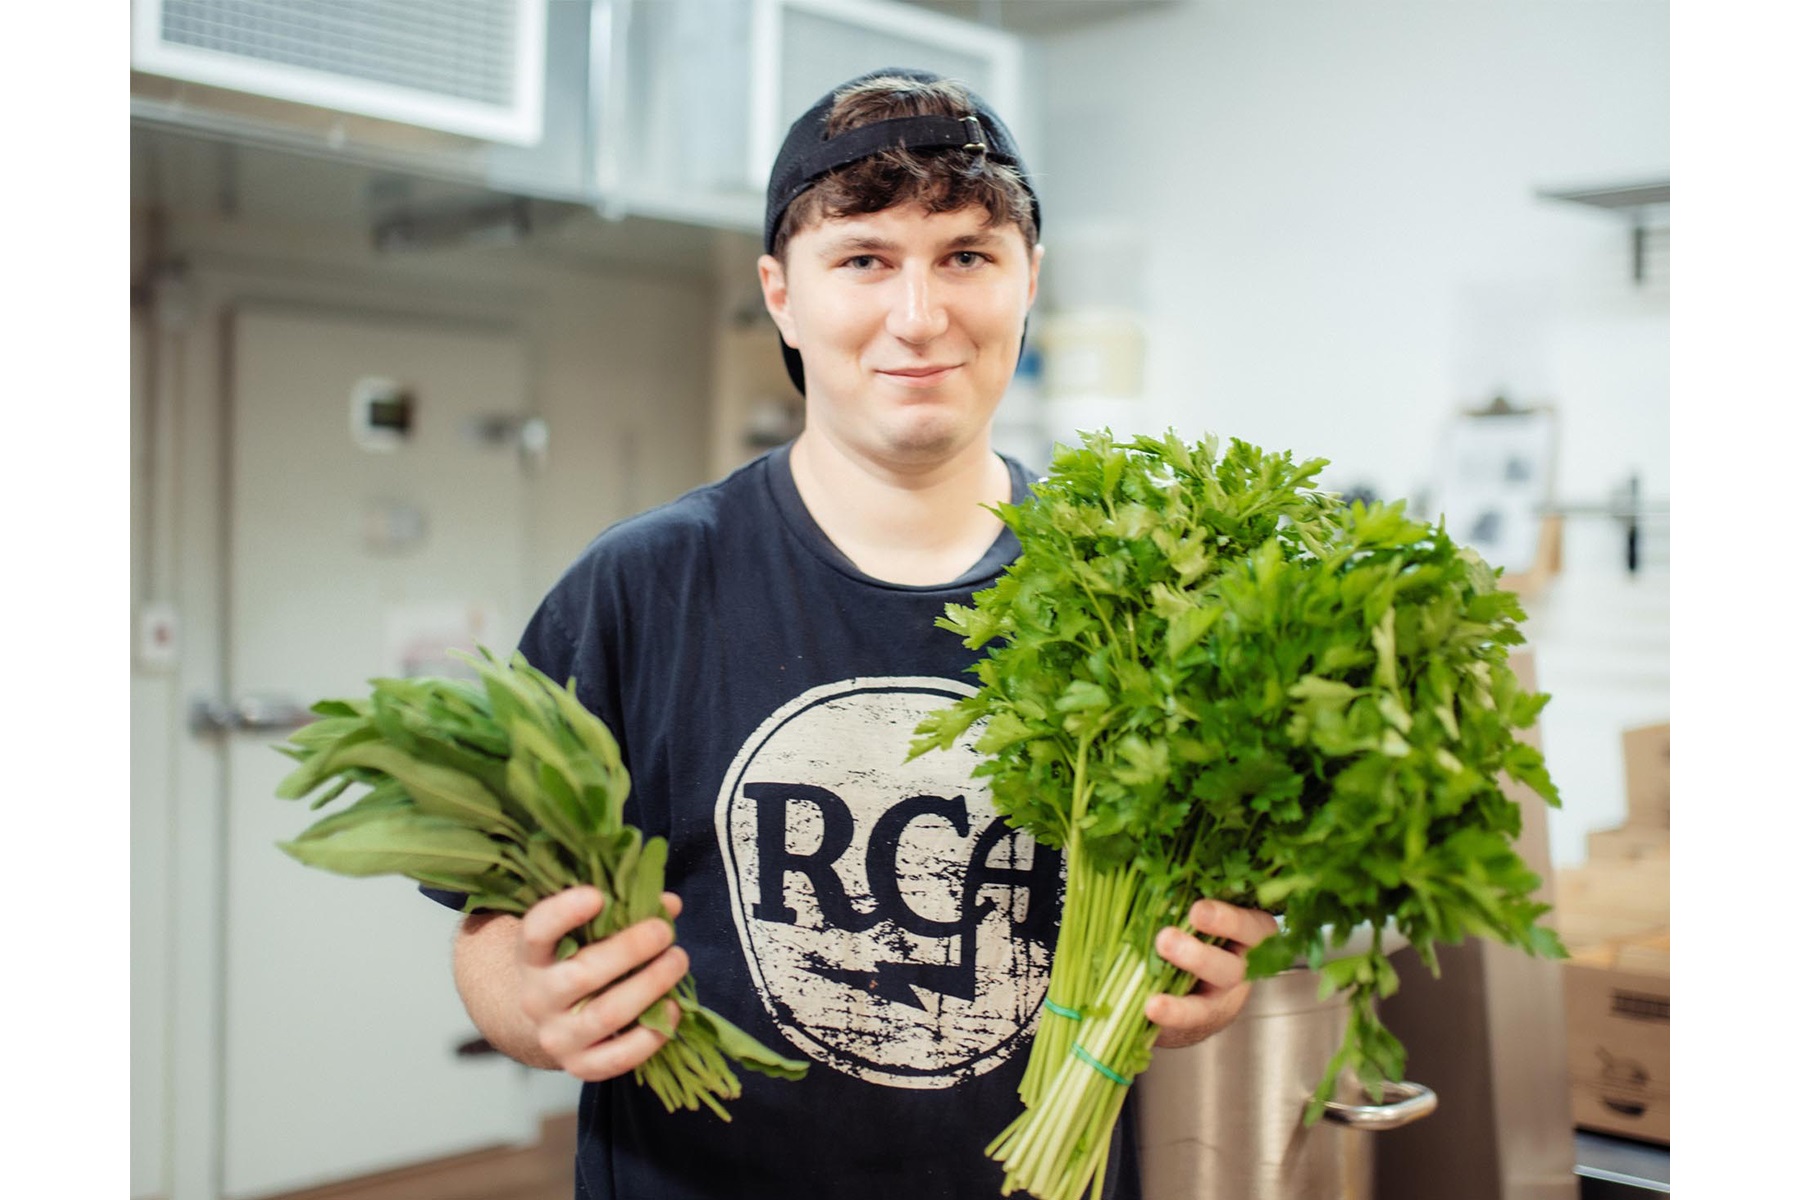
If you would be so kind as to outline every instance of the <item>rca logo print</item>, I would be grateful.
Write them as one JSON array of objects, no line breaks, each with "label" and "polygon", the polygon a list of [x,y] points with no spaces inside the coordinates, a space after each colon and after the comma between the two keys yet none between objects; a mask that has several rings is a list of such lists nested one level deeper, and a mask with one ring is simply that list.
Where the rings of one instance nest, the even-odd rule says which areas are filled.
[{"label": "rca logo print", "polygon": [[716,812],[716,825],[745,956],[765,1007],[791,1040],[815,1058],[870,1082],[909,1088],[942,1088],[997,1067],[1029,1036],[1047,981],[1061,873],[1060,856],[1004,825],[992,809],[985,781],[970,776],[979,761],[973,732],[949,752],[934,751],[908,763],[907,752],[918,720],[973,690],[957,682],[932,677],[845,680],[806,692],[774,713],[741,749],[724,781]]}]

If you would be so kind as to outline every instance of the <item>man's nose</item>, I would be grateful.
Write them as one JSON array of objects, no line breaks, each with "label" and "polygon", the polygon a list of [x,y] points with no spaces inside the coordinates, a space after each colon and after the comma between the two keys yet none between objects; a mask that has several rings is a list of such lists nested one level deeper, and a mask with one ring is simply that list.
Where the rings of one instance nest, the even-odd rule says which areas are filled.
[{"label": "man's nose", "polygon": [[898,290],[890,307],[888,319],[888,331],[898,339],[912,343],[927,342],[943,333],[949,324],[939,281],[934,280],[929,266],[908,264],[898,275]]}]

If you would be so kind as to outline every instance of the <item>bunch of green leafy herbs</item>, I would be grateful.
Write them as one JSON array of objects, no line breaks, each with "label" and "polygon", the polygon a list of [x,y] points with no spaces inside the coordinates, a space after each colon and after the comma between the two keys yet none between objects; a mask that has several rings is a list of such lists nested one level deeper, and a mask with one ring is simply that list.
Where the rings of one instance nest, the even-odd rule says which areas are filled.
[{"label": "bunch of green leafy herbs", "polygon": [[[1222,456],[1213,437],[1189,446],[1172,433],[1117,444],[1107,432],[1085,434],[1081,448],[1061,447],[1030,502],[996,509],[1021,542],[1021,554],[996,583],[938,621],[987,655],[973,667],[979,690],[920,724],[913,755],[948,746],[978,722],[983,775],[1003,818],[1066,855],[1065,903],[1047,994],[1021,1093],[1026,1108],[988,1150],[1007,1167],[1005,1192],[1022,1187],[1045,1200],[1072,1200],[1104,1177],[1105,1151],[1129,1082],[1147,1066],[1157,1030],[1142,1015],[1149,994],[1190,991],[1195,981],[1152,951],[1158,929],[1185,922],[1193,900],[1208,897],[1278,913],[1282,930],[1249,953],[1249,977],[1267,977],[1305,960],[1321,974],[1321,995],[1348,992],[1349,1028],[1305,1115],[1310,1125],[1347,1071],[1373,1095],[1404,1069],[1404,1049],[1378,1019],[1374,1002],[1399,986],[1380,933],[1397,930],[1436,972],[1434,945],[1480,934],[1546,956],[1563,954],[1533,895],[1540,882],[1515,853],[1521,810],[1501,789],[1502,774],[1559,803],[1539,752],[1514,734],[1532,724],[1548,696],[1525,693],[1507,663],[1524,611],[1479,557],[1393,504],[1346,504],[1314,483],[1326,460],[1298,462],[1233,439]],[[1368,951],[1329,958],[1361,926],[1376,932]]]},{"label": "bunch of green leafy herbs", "polygon": [[[668,845],[661,837],[646,838],[622,817],[631,782],[613,735],[575,696],[573,681],[561,688],[518,656],[505,665],[483,650],[474,679],[432,677],[373,680],[368,698],[323,700],[312,707],[318,718],[297,731],[280,750],[300,763],[278,786],[278,797],[297,800],[317,791],[314,810],[355,791],[354,802],[315,822],[280,848],[302,863],[348,876],[397,875],[466,896],[462,910],[522,914],[539,900],[576,885],[593,884],[606,898],[599,915],[560,942],[559,959],[650,916],[669,919],[661,901]],[[671,991],[681,1016],[671,1027],[659,1002],[638,1019],[670,1039],[634,1073],[669,1109],[705,1106],[729,1121],[722,1102],[742,1094],[730,1062],[779,1078],[799,1079],[807,1065],[776,1054],[700,1003],[691,973]]]}]

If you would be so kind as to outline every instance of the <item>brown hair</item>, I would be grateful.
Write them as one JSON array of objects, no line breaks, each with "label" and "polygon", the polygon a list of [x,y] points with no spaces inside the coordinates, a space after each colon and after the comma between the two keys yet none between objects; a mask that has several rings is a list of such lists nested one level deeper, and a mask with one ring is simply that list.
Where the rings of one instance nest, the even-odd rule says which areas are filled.
[{"label": "brown hair", "polygon": [[[1011,223],[1019,227],[1029,247],[1038,239],[1029,192],[1017,171],[980,153],[956,149],[915,150],[889,149],[836,170],[819,179],[788,204],[774,235],[771,253],[785,263],[785,251],[792,236],[816,222],[829,218],[877,212],[900,204],[919,203],[930,213],[949,212],[978,204],[988,212],[988,225]],[[937,115],[959,118],[976,111],[964,87],[951,80],[923,82],[899,76],[879,76],[847,87],[837,93],[826,126],[829,138],[854,128],[897,117]]]}]

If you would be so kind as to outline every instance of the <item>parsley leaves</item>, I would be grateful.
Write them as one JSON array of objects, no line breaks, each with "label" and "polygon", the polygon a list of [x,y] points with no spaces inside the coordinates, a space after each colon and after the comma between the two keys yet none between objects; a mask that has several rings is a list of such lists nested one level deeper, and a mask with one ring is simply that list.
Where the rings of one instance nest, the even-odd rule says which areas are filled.
[{"label": "parsley leaves", "polygon": [[[1321,991],[1347,991],[1352,1021],[1307,1114],[1313,1120],[1346,1070],[1371,1091],[1402,1073],[1405,1050],[1378,1020],[1374,1001],[1399,985],[1380,933],[1395,930],[1435,969],[1434,945],[1483,935],[1544,955],[1564,953],[1532,895],[1540,882],[1512,849],[1521,827],[1518,806],[1499,787],[1502,774],[1559,803],[1539,752],[1515,734],[1533,723],[1548,697],[1523,691],[1507,664],[1524,611],[1479,557],[1395,504],[1344,504],[1315,483],[1325,459],[1301,461],[1238,441],[1183,443],[1174,433],[1119,443],[1103,431],[1060,449],[1032,501],[995,510],[1020,539],[1021,555],[995,584],[937,622],[986,655],[973,669],[980,689],[919,725],[913,755],[948,746],[978,723],[982,766],[1000,814],[1066,856],[1069,880],[1046,1006],[1021,1094],[1027,1109],[989,1151],[1008,1166],[1007,1191],[1023,1186],[1046,1200],[1077,1196],[1099,1169],[1128,1079],[1146,1067],[1156,1031],[1140,1014],[1152,991],[1186,992],[1195,982],[1153,954],[1152,937],[1204,896],[1279,913],[1283,930],[1250,953],[1250,976],[1265,977],[1305,960],[1321,973]],[[1368,952],[1326,960],[1363,924],[1377,933]]]}]

